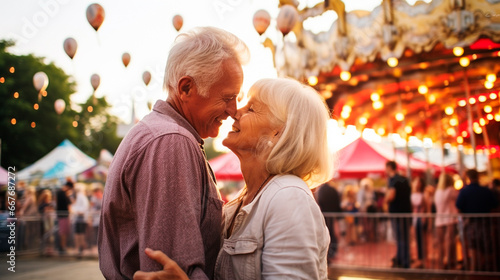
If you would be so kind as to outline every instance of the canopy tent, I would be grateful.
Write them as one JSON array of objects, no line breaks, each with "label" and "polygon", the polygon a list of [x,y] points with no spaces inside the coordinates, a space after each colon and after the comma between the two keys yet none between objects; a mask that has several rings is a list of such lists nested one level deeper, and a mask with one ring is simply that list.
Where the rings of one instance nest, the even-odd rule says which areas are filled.
[{"label": "canopy tent", "polygon": [[230,152],[217,157],[209,161],[210,165],[212,168],[214,173],[217,180],[232,180],[236,181],[243,180],[243,176],[241,172],[240,162],[237,156],[234,153]]},{"label": "canopy tent", "polygon": [[[408,159],[406,154],[400,151],[394,150],[380,144],[369,142],[361,138],[359,138],[337,152],[338,159],[338,163],[336,167],[336,177],[341,178],[362,178],[375,175],[376,176],[383,176],[385,173],[385,163],[389,160],[393,160],[397,163],[399,171],[405,171],[407,167]],[[412,171],[419,173],[425,173],[427,169],[428,163],[410,156],[409,166]],[[440,167],[436,165],[429,163],[429,167],[434,170],[434,173],[439,172]],[[451,168],[447,167],[446,171],[453,171]]]},{"label": "canopy tent", "polygon": [[36,177],[46,179],[59,178],[63,178],[76,175],[96,165],[96,161],[82,152],[68,140],[66,139],[54,149],[46,155],[31,165],[20,171],[16,175],[16,179],[25,180]]},{"label": "canopy tent", "polygon": [[1,167],[0,168],[0,186],[5,185],[9,184],[8,183],[8,171]]},{"label": "canopy tent", "polygon": [[81,173],[78,177],[78,181],[100,181],[105,183],[108,174],[108,170],[110,165],[113,158],[113,154],[105,149],[101,149],[99,157],[97,160],[97,165],[94,166]]}]

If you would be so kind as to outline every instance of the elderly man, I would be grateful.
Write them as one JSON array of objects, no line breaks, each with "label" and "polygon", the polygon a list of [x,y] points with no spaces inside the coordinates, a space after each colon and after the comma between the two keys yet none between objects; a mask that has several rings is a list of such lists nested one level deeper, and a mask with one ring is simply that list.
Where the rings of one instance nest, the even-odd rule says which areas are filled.
[{"label": "elderly man", "polygon": [[99,232],[100,269],[107,279],[131,279],[137,270],[149,271],[162,269],[159,265],[144,254],[145,247],[162,250],[178,263],[191,279],[211,279],[220,244],[222,205],[213,174],[207,162],[203,147],[203,138],[217,136],[222,121],[236,113],[236,99],[243,81],[242,64],[246,62],[249,53],[245,44],[232,34],[216,28],[204,27],[179,35],[169,54],[165,74],[164,86],[169,93],[166,101],[157,101],[152,112],[134,127],[122,141],[111,164],[105,190]]}]

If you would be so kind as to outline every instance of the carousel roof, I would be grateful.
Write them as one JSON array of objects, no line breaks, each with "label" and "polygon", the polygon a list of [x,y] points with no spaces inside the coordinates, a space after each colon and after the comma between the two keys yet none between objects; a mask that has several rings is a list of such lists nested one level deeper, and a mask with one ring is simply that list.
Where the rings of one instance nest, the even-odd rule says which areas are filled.
[{"label": "carousel roof", "polygon": [[[311,77],[317,77],[311,84],[325,97],[334,117],[343,125],[355,125],[358,129],[373,128],[381,134],[394,133],[431,138],[435,141],[458,142],[460,137],[467,143],[471,132],[468,125],[469,115],[475,134],[485,134],[485,128],[500,120],[499,88],[496,79],[500,70],[500,20],[500,0],[434,0],[429,3],[418,1],[413,6],[402,0],[385,0],[371,12],[361,11],[345,12],[343,1],[331,0],[297,11],[299,16],[293,30],[295,37],[285,36],[281,47],[272,45],[278,75],[294,77],[305,82]],[[303,28],[303,21],[329,10],[335,11],[338,17],[328,31],[316,34]],[[293,5],[295,1],[280,1],[280,5]],[[492,142],[499,144],[495,137]],[[267,39],[265,45],[270,46]]]}]

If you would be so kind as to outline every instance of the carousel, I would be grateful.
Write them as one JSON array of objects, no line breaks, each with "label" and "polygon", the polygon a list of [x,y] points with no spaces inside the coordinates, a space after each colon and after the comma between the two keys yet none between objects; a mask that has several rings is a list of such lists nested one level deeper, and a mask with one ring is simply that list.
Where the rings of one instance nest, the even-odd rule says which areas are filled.
[{"label": "carousel", "polygon": [[[254,25],[258,33],[262,36],[263,44],[271,49],[278,75],[293,77],[311,85],[324,97],[340,127],[355,126],[359,132],[369,128],[381,136],[396,134],[407,140],[411,137],[430,140],[436,145],[449,145],[465,154],[472,154],[477,166],[476,154],[485,154],[489,156],[488,172],[489,178],[500,176],[499,158],[500,154],[499,143],[500,111],[499,86],[496,80],[500,67],[500,19],[500,0],[434,0],[430,2],[417,1],[413,6],[403,0],[383,0],[379,6],[369,12],[357,10],[346,12],[344,3],[339,0],[328,0],[311,7],[300,8],[296,0],[280,1],[280,11],[276,20],[277,29],[281,32],[279,38],[272,41],[268,27],[271,21],[268,13],[263,10],[255,12]],[[303,27],[306,20],[332,12],[336,13],[336,19],[327,31],[316,33]]]}]

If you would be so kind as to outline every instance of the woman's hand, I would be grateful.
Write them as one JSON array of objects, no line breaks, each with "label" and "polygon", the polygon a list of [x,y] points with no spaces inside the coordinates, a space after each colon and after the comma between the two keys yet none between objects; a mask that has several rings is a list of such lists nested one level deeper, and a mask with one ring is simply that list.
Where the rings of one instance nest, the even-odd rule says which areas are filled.
[{"label": "woman's hand", "polygon": [[171,259],[160,250],[153,251],[152,249],[146,248],[145,251],[146,255],[151,259],[159,263],[163,266],[163,271],[148,272],[138,271],[134,274],[133,279],[136,280],[162,280],[166,279],[189,280],[188,276],[185,273],[177,264],[176,262]]}]

